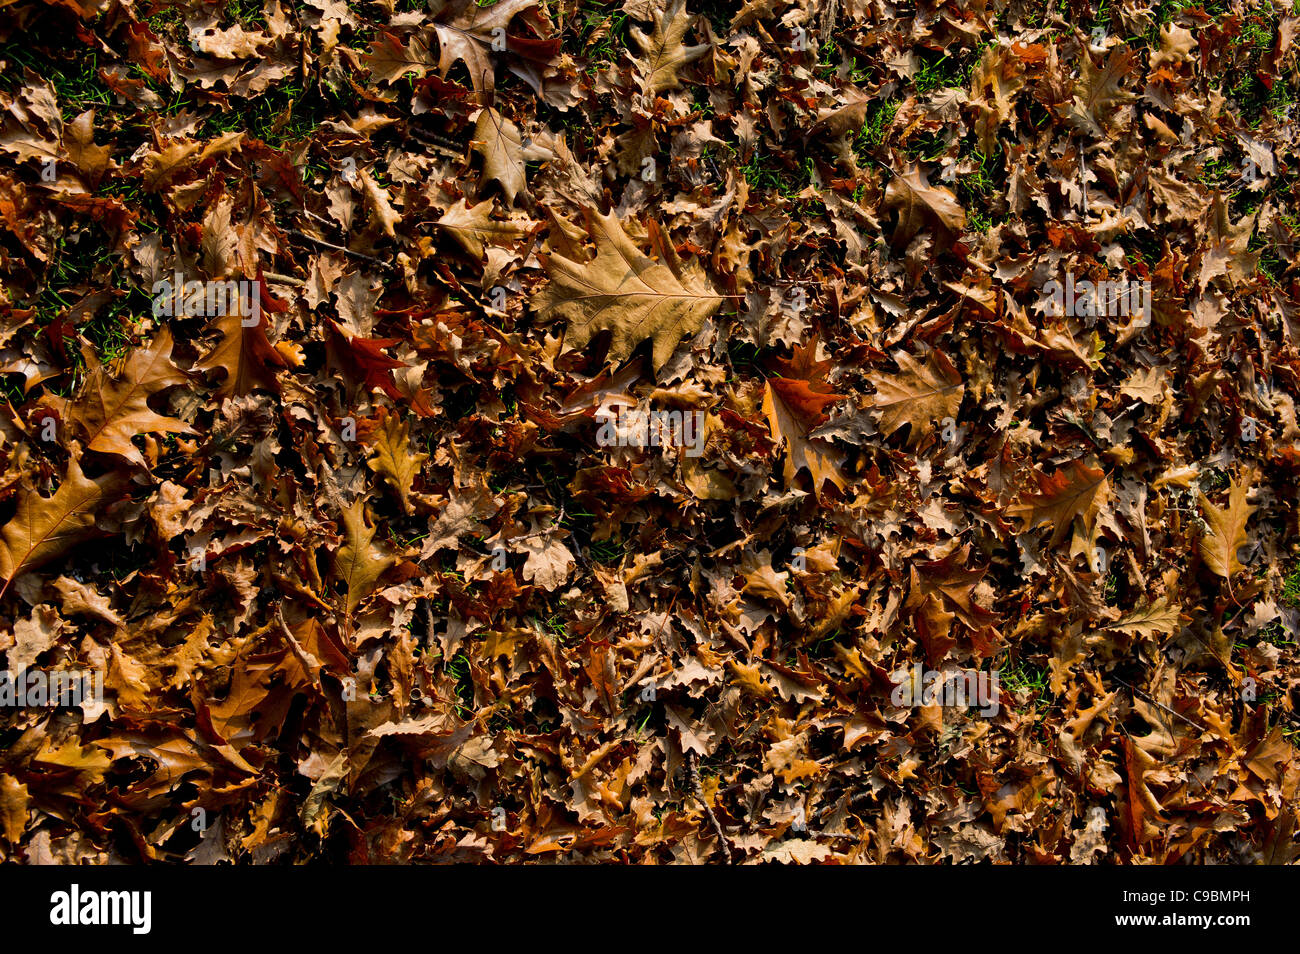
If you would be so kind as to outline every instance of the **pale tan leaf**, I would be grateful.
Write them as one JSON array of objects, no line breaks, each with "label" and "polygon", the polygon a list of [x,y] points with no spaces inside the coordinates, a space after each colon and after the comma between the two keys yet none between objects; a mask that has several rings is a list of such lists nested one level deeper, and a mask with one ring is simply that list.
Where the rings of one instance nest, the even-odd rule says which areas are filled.
[{"label": "pale tan leaf", "polygon": [[518,222],[495,220],[490,217],[494,202],[487,200],[470,207],[463,198],[444,213],[435,225],[446,232],[456,241],[475,259],[481,261],[487,245],[505,245],[523,235],[528,230]]},{"label": "pale tan leaf", "polygon": [[390,238],[396,238],[395,227],[401,222],[402,215],[393,207],[386,191],[376,183],[365,169],[357,171],[357,177],[360,182],[367,206],[385,234]]},{"label": "pale tan leaf", "polygon": [[667,10],[657,11],[653,14],[654,29],[652,37],[635,28],[630,31],[630,36],[643,52],[643,59],[639,64],[642,72],[641,83],[643,93],[650,96],[680,87],[681,83],[678,73],[687,64],[702,56],[710,47],[706,44],[687,46],[683,41],[692,19],[686,9],[685,0],[675,0]]},{"label": "pale tan leaf", "polygon": [[960,374],[947,357],[937,350],[931,350],[924,363],[904,352],[898,354],[896,360],[901,370],[901,374],[872,376],[871,380],[876,389],[875,408],[882,411],[878,427],[887,437],[906,424],[911,424],[908,443],[913,446],[933,429],[933,423],[956,415],[963,399],[965,388]]},{"label": "pale tan leaf", "polygon": [[526,162],[552,157],[551,151],[535,141],[527,140],[516,124],[489,107],[480,111],[476,124],[472,148],[483,157],[483,182],[497,181],[508,204],[513,205],[518,194],[526,191]]},{"label": "pale tan leaf", "polygon": [[1180,606],[1171,605],[1166,597],[1138,609],[1119,620],[1106,626],[1106,629],[1119,631],[1131,635],[1151,637],[1163,635],[1171,635],[1180,629],[1182,625]]},{"label": "pale tan leaf", "polygon": [[720,308],[723,298],[712,291],[699,271],[680,275],[639,251],[614,214],[588,213],[588,230],[597,247],[596,259],[583,263],[553,253],[545,259],[552,280],[533,301],[543,320],[568,319],[565,344],[581,349],[603,330],[612,332],[609,360],[622,361],[645,339],[653,340],[652,359],[656,371],[665,364],[682,338],[699,330],[706,319]]}]

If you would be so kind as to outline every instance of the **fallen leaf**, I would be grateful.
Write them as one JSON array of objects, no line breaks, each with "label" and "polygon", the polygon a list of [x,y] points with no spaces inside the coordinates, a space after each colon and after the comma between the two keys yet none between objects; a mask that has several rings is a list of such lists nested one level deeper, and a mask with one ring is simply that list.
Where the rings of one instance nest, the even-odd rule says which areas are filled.
[{"label": "fallen leaf", "polygon": [[553,253],[545,258],[551,280],[533,302],[543,320],[567,319],[566,344],[580,349],[602,331],[612,332],[609,359],[617,362],[628,358],[639,342],[653,340],[652,361],[656,370],[665,364],[682,338],[699,330],[706,319],[719,310],[724,299],[710,290],[698,269],[674,270],[645,256],[633,243],[614,214],[587,213],[588,231],[596,245],[596,258],[584,263]]}]

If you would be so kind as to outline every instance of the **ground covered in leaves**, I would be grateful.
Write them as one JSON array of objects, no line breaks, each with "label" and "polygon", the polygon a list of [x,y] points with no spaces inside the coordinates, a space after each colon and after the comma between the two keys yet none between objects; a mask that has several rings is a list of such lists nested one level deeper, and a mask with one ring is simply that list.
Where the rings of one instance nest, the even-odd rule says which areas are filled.
[{"label": "ground covered in leaves", "polygon": [[[1284,863],[1297,856],[1300,351],[1297,15],[1289,3],[967,1],[909,6],[873,0],[457,0],[453,2],[14,0],[0,4],[0,630],[9,672],[97,671],[106,691],[77,705],[0,707],[0,855],[25,861],[475,862]],[[898,687],[912,668],[997,677],[995,714],[967,705],[899,705]],[[1150,309],[1129,315],[1053,307],[1049,283],[1067,280],[1146,283]],[[247,306],[216,313],[158,292],[174,280],[260,282]],[[627,410],[698,414],[697,446],[639,440]]]}]

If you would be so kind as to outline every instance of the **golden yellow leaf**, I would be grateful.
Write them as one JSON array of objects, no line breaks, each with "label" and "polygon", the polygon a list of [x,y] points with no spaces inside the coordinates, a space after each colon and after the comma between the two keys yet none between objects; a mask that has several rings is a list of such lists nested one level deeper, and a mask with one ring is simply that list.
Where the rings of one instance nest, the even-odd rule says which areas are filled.
[{"label": "golden yellow leaf", "polygon": [[1206,565],[1216,574],[1228,580],[1232,574],[1244,568],[1238,557],[1238,549],[1247,543],[1246,527],[1249,516],[1255,510],[1247,502],[1250,479],[1248,475],[1241,475],[1230,484],[1228,505],[1225,509],[1214,506],[1203,493],[1199,495],[1199,501],[1204,512],[1207,529],[1198,542],[1198,550]]},{"label": "golden yellow leaf", "polygon": [[379,578],[397,560],[374,546],[373,541],[377,531],[367,525],[363,500],[359,497],[351,506],[342,512],[345,531],[345,541],[335,554],[333,564],[334,575],[346,588],[346,611],[351,614],[364,598],[374,589]]},{"label": "golden yellow leaf", "polygon": [[375,456],[366,463],[372,470],[384,476],[397,493],[405,513],[411,513],[410,494],[416,475],[420,472],[421,464],[430,456],[424,453],[414,454],[410,450],[408,425],[396,415],[381,409],[379,426],[374,437]]}]

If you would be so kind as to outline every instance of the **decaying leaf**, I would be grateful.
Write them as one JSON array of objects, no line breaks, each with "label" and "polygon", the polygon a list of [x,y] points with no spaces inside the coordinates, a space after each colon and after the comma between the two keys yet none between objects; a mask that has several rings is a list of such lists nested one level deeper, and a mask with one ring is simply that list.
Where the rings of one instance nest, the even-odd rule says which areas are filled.
[{"label": "decaying leaf", "polygon": [[414,453],[410,447],[409,426],[395,415],[385,412],[381,416],[374,438],[375,456],[368,461],[368,466],[377,473],[382,474],[397,494],[405,512],[411,513],[410,493],[416,477],[428,455],[423,453]]},{"label": "decaying leaf", "polygon": [[917,164],[912,164],[902,173],[891,180],[885,194],[885,206],[897,210],[897,222],[893,235],[895,245],[904,245],[925,226],[937,226],[951,233],[960,232],[966,226],[966,214],[953,192],[944,186],[931,186],[924,171]]},{"label": "decaying leaf", "polygon": [[550,151],[538,143],[526,138],[517,125],[490,107],[480,111],[475,130],[475,149],[483,158],[483,181],[496,181],[500,186],[507,203],[513,205],[518,194],[526,190],[525,162],[551,157]]},{"label": "decaying leaf", "polygon": [[370,594],[385,571],[394,564],[395,558],[373,543],[377,530],[367,524],[364,501],[359,499],[341,512],[344,528],[344,541],[335,554],[333,562],[333,575],[343,586],[346,594],[345,611],[351,614],[366,596]]},{"label": "decaying leaf", "polygon": [[835,452],[828,444],[810,436],[810,427],[779,391],[769,382],[764,393],[763,411],[774,439],[785,442],[786,452],[784,470],[786,486],[793,485],[798,471],[805,468],[812,479],[813,492],[820,495],[827,480],[842,490],[846,485],[846,481],[835,459]]},{"label": "decaying leaf", "polygon": [[1109,494],[1109,487],[1104,470],[1092,467],[1077,459],[1049,476],[1038,472],[1034,473],[1039,492],[1025,495],[1020,502],[1010,507],[1008,512],[1022,521],[1024,530],[1029,530],[1046,522],[1052,525],[1051,544],[1056,545],[1069,533],[1076,517],[1080,518],[1087,538],[1092,538],[1099,513]]}]

